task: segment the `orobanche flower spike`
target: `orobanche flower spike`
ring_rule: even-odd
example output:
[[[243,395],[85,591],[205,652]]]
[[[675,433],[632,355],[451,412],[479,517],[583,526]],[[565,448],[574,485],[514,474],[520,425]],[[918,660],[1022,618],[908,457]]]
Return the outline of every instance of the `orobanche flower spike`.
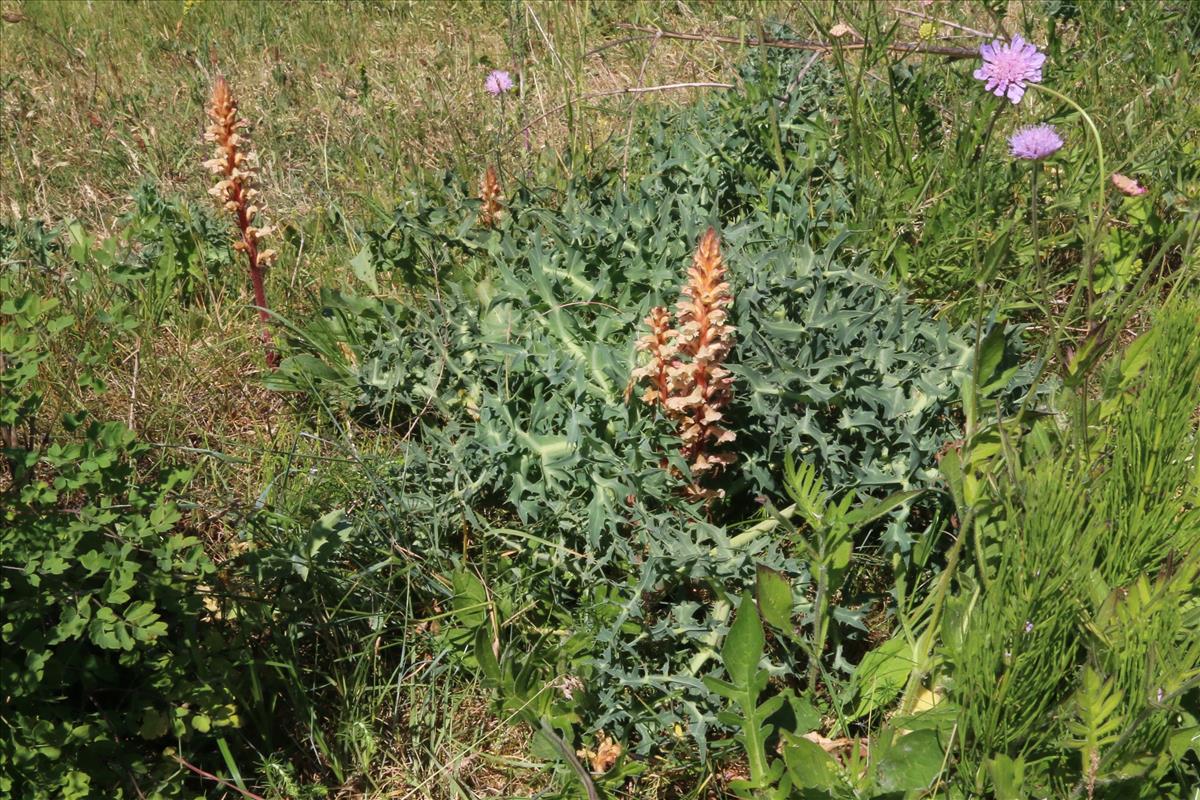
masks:
[[[504,211],[504,207],[501,199],[502,191],[494,166],[488,166],[481,183],[480,195],[481,205],[479,218],[480,224],[486,227],[496,227]]]
[[[727,324],[727,309],[732,299],[716,232],[711,227],[702,237],[688,272],[688,278],[676,307],[676,319],[673,328],[667,308],[655,307],[645,321],[651,330],[637,343],[637,349],[650,355],[649,363],[634,370],[631,376],[634,383],[648,380],[649,386],[643,396],[645,402],[662,407],[668,418],[677,424],[682,443],[682,453],[691,470],[694,483],[688,489],[688,493],[697,498],[709,499],[720,496],[721,492],[700,486],[702,478],[716,474],[736,460],[736,454],[717,449],[737,438],[733,432],[721,426],[723,411],[732,398],[732,375],[722,366],[734,343],[734,328]]]
[[[234,218],[241,235],[234,248],[246,254],[259,316],[264,325],[262,336],[268,364],[272,369],[278,366],[279,359],[266,324],[270,318],[265,294],[264,271],[276,258],[276,251],[260,249],[260,241],[270,233],[270,227],[255,225],[262,209],[255,186],[255,156],[245,135],[240,132],[246,125],[246,121],[238,117],[238,107],[225,78],[218,77],[213,87],[208,114],[211,120],[204,139],[215,144],[214,157],[204,163],[220,179],[210,192]]]

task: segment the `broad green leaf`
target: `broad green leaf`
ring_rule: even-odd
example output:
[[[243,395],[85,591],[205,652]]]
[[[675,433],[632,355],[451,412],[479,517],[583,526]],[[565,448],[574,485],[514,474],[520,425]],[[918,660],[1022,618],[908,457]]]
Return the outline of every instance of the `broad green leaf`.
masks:
[[[903,637],[897,636],[889,640],[879,647],[867,653],[857,667],[851,678],[851,688],[859,699],[851,718],[856,719],[878,712],[899,695],[913,667],[913,655],[910,645]]]
[[[500,666],[493,647],[493,638],[490,626],[482,625],[476,629],[474,640],[474,654],[484,678],[485,684],[494,687],[500,686],[501,681],[501,673]]]
[[[740,688],[751,686],[763,653],[765,638],[758,612],[750,595],[746,593],[742,597],[734,622],[727,635],[721,651],[723,662],[732,682]]]
[[[727,681],[711,676],[704,676],[702,680],[704,684],[709,690],[718,695],[727,699],[736,700],[742,696],[743,692],[738,687]]]
[[[935,731],[923,730],[907,734],[887,748],[877,763],[876,778],[878,788],[886,792],[910,791],[927,788],[941,770],[945,759],[944,750]]]
[[[987,397],[1008,383],[1015,373],[1018,366],[1008,350],[1008,343],[1004,333],[1004,325],[996,324],[988,333],[979,344],[979,357],[974,374],[974,382],[978,388],[980,397]]]
[[[824,790],[832,789],[838,786],[840,769],[834,758],[819,745],[801,736],[783,732],[783,756],[787,771],[794,785],[799,788],[810,788]]]
[[[764,620],[790,637],[795,633],[792,621],[793,600],[790,582],[783,574],[763,565],[757,567],[756,592],[759,609]]]
[[[991,776],[996,800],[1026,800],[1028,796],[1024,789],[1024,778],[1025,764],[1022,758],[1013,759],[1006,755],[1000,753],[988,761],[988,770]]]
[[[144,710],[138,734],[142,739],[152,740],[166,735],[169,725],[169,720],[167,715],[157,710],[148,708]]]
[[[828,554],[827,568],[828,572],[828,588],[831,593],[836,591],[840,588],[853,554],[853,542],[847,539],[836,544],[832,552]]]
[[[788,701],[794,718],[794,731],[798,734],[807,733],[818,729],[821,724],[821,716],[820,712],[807,697],[801,697],[791,696]]]
[[[464,570],[457,570],[450,576],[454,593],[452,604],[455,614],[464,625],[470,628],[476,628],[482,626],[487,618],[488,597],[486,589],[480,580],[474,575]]]
[[[369,246],[365,244],[362,249],[349,261],[353,275],[368,286],[374,294],[379,294],[379,288],[376,273]]]

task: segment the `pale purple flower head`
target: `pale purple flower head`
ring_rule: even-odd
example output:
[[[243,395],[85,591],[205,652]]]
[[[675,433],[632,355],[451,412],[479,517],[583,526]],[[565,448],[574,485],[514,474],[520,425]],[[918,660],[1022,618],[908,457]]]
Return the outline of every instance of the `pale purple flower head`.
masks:
[[[1034,628],[1033,621],[1027,620],[1024,626],[1024,630],[1027,634],[1032,632]]]
[[[509,91],[513,86],[513,82],[508,72],[501,70],[492,70],[485,80],[485,90],[494,96],[498,96],[505,92]]]
[[[1019,129],[1009,137],[1010,151],[1012,156],[1019,158],[1033,160],[1040,160],[1046,158],[1056,152],[1062,147],[1064,142],[1053,126],[1046,124],[1040,124]]]
[[[1009,44],[998,40],[980,45],[980,53],[984,64],[973,72],[974,77],[985,82],[985,89],[999,97],[1006,97],[1014,104],[1019,103],[1025,92],[1027,83],[1039,83],[1042,79],[1041,69],[1046,57],[1033,44],[1026,42],[1020,35],[1015,35]]]

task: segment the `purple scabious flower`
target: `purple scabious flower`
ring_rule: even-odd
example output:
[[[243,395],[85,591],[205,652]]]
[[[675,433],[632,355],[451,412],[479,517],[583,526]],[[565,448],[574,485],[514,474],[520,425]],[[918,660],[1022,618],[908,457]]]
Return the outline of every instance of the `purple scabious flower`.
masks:
[[[1009,137],[1010,152],[1013,157],[1031,160],[1040,160],[1046,158],[1056,152],[1062,147],[1064,142],[1052,125],[1046,124],[1040,124],[1019,129]]]
[[[485,80],[485,90],[494,96],[498,96],[505,92],[509,91],[513,86],[513,82],[508,72],[501,70],[492,70]]]
[[[1004,43],[999,40],[982,44],[979,49],[984,64],[973,72],[974,77],[985,82],[985,89],[999,97],[1006,97],[1014,104],[1019,103],[1025,92],[1027,83],[1039,83],[1042,79],[1041,69],[1046,57],[1033,44],[1026,42],[1020,35],[1015,35],[1010,43]]]

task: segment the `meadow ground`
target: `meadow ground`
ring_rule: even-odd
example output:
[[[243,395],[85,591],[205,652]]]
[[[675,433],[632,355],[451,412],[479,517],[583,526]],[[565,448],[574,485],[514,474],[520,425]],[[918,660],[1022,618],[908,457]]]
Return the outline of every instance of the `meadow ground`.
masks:
[[[3,660],[6,685],[0,796],[414,797],[1195,797],[1200,661],[1196,338],[1200,176],[1200,6],[1186,2],[402,2],[0,2],[0,268],[4,358],[5,645],[34,655]],[[652,305],[667,305],[707,225],[720,227],[739,344],[731,350],[732,397],[700,403],[700,445],[678,451],[677,414],[619,401]],[[206,111],[217,75],[233,86],[258,162],[259,204],[279,257],[265,277],[282,370],[265,362],[246,265],[210,192]],[[981,89],[979,43],[1022,33],[1047,55],[1042,78],[1017,105]],[[1045,160],[1013,158],[1007,137],[1041,121],[1063,134]],[[489,164],[500,169],[504,212],[494,227],[479,224],[479,181]],[[705,484],[696,465],[736,450],[738,463]],[[513,88],[493,96],[484,86],[494,69],[510,74]],[[1064,530],[1085,567],[1060,563]],[[904,772],[936,750],[936,771]]]

